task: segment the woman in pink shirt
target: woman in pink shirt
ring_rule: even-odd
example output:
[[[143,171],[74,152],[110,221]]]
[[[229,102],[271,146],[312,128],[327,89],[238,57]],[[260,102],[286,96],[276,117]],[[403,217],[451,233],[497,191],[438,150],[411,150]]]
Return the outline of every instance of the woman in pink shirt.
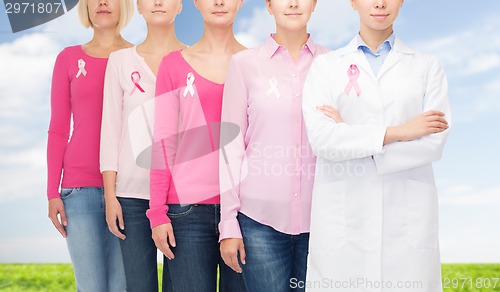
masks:
[[[49,217],[56,228],[66,240],[73,265],[78,291],[125,291],[125,277],[119,242],[108,230],[106,224],[103,191],[103,182],[99,169],[99,145],[102,109],[104,76],[109,53],[132,45],[120,36],[121,29],[127,24],[133,12],[133,5],[130,0],[80,0],[78,4],[79,17],[85,27],[93,27],[93,39],[85,44],[65,48],[58,56],[54,67],[51,94],[51,116],[48,134],[48,146],[47,150]],[[70,139],[71,118],[74,124]]]
[[[315,164],[315,160],[307,139],[301,108],[303,84],[314,57],[329,50],[314,43],[307,31],[307,24],[316,6],[316,0],[281,1],[266,0],[268,11],[274,16],[276,23],[276,33],[271,35],[264,44],[233,56],[228,71],[224,93],[222,115],[220,176],[221,194],[221,221],[219,225],[222,256],[226,264],[238,272],[242,271],[247,291],[304,291],[294,283],[305,280],[307,263],[311,201]],[[239,129],[239,135],[234,134],[234,128]]]
[[[154,139],[150,184],[151,200],[147,215],[150,220],[155,244],[170,261],[163,273],[169,273],[175,291],[186,292],[216,291],[217,275],[217,268],[220,267],[219,291],[244,291],[242,277],[224,264],[220,256],[218,239],[219,235],[217,226],[220,218],[220,203],[218,169],[218,147],[222,97],[227,68],[231,56],[245,48],[233,36],[233,22],[244,0],[226,0],[198,1],[194,0],[195,6],[200,10],[204,23],[204,34],[196,44],[184,50],[171,53],[162,60],[157,77],[155,106]]]
[[[187,47],[176,39],[174,24],[175,17],[182,11],[182,0],[160,1],[138,0],[137,5],[138,12],[145,18],[147,26],[147,36],[144,42],[136,46],[116,51],[110,55],[105,78],[100,151],[100,167],[104,182],[104,194],[106,205],[106,215],[108,226],[112,233],[122,240],[120,241],[128,291],[148,292],[158,290],[157,258],[157,249],[151,237],[151,231],[146,213],[149,206],[149,169],[138,157],[137,146],[151,141],[147,127],[143,127],[144,116],[135,113],[144,111],[155,96],[156,76],[161,59],[169,53]],[[163,278],[164,291],[167,291],[166,285],[170,285],[170,279]]]

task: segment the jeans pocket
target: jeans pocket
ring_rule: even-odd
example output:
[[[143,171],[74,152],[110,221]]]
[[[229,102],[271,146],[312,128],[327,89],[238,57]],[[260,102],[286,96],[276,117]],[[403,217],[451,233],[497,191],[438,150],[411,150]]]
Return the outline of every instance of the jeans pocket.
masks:
[[[194,206],[195,205],[189,204],[190,205],[173,204],[169,204],[168,206],[169,208],[167,214],[167,216],[173,218],[180,217],[184,216],[188,214],[193,210]]]
[[[72,194],[76,192],[79,188],[61,188],[61,190],[60,195],[61,199],[65,199],[69,198]]]
[[[438,206],[437,191],[434,185],[423,182],[411,180],[407,180],[406,196],[407,200],[407,237],[409,245],[418,249],[434,249],[438,248]]]

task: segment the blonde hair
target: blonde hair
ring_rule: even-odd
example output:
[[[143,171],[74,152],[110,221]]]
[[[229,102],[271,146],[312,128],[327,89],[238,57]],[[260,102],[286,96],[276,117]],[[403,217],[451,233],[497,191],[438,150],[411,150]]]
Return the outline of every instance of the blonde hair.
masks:
[[[120,0],[120,16],[119,21],[117,27],[117,32],[120,33],[123,28],[128,24],[134,12],[134,6],[131,0]],[[88,0],[79,0],[77,10],[78,8],[78,16],[80,21],[85,28],[93,27],[92,23],[89,16],[88,5]]]

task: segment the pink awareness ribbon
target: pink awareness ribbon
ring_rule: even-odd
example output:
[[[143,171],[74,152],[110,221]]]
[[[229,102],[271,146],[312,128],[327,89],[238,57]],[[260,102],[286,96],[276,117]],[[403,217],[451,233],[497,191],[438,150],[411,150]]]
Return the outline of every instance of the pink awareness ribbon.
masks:
[[[357,96],[361,96],[361,89],[357,81],[358,77],[360,76],[360,72],[358,68],[355,64],[351,64],[347,72],[348,78],[349,78],[349,82],[345,88],[345,92],[348,96],[353,87],[355,89]]]
[[[131,96],[134,92],[136,88],[138,88],[140,92],[145,92],[144,90],[139,84],[141,77],[139,72],[137,71],[135,71],[131,73],[131,79],[135,86],[133,88],[130,93]]]

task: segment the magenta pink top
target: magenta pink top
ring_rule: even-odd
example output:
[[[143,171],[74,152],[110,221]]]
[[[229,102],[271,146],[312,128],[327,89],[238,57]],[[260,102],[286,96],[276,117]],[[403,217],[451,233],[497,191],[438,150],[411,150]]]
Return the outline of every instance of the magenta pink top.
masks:
[[[182,56],[181,51],[176,51],[166,56],[161,62],[157,76],[156,90],[152,156],[150,176],[150,209],[146,212],[152,227],[171,222],[167,215],[168,209],[167,204],[220,204],[219,177],[219,140],[222,100],[224,85],[206,79],[197,73]]]
[[[51,94],[51,115],[48,133],[47,158],[48,175],[47,190],[48,199],[60,197],[59,190],[60,183],[63,188],[83,187],[92,186],[103,187],[103,182],[99,167],[99,153],[104,77],[108,58],[96,58],[85,54],[80,45],[65,48],[57,57],[53,72]],[[71,119],[74,123],[70,139]]]

